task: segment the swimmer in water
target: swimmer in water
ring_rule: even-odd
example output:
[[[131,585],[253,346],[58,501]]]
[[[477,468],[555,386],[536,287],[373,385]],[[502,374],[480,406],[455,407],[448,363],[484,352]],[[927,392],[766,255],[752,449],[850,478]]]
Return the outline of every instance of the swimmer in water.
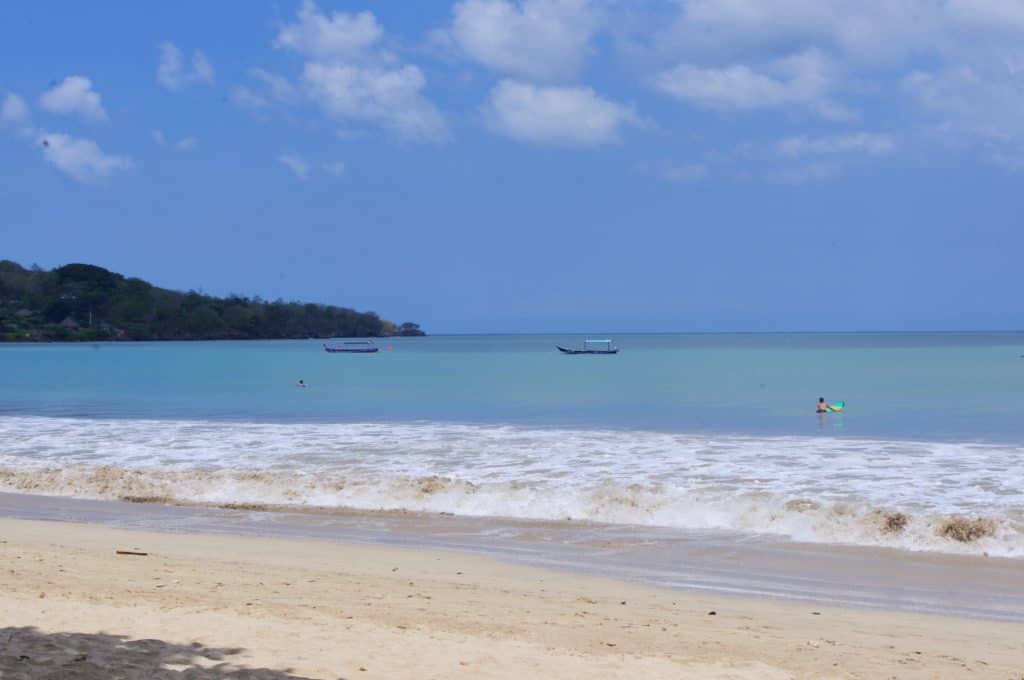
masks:
[[[825,402],[824,398],[820,396],[817,406],[816,413],[821,414],[829,412],[831,405]]]
[[[298,388],[299,387],[306,388],[307,386],[303,379],[299,379],[297,383]]]

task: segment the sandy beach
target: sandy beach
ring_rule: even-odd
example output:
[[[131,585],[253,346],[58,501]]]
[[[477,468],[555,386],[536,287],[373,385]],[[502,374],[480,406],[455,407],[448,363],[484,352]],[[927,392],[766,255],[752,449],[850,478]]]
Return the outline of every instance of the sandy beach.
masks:
[[[0,519],[0,676],[7,678],[64,677],[177,677],[179,671],[198,678],[515,677],[531,674],[543,677],[748,678],[897,677],[1024,677],[1024,626],[1018,624],[687,593],[515,565],[465,553],[318,541],[118,530],[94,525]]]

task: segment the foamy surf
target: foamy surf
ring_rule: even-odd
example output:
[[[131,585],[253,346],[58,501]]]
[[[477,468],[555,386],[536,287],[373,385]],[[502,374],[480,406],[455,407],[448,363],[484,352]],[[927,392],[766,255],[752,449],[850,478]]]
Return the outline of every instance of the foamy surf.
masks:
[[[701,436],[629,431],[543,429],[427,423],[377,424],[278,424],[1,417],[0,426],[0,488],[8,491],[81,497],[264,507],[308,507],[406,511],[558,521],[566,520],[767,534],[808,542],[837,543],[1024,558],[1024,494],[1021,476],[1022,448],[1013,446],[787,437]]]

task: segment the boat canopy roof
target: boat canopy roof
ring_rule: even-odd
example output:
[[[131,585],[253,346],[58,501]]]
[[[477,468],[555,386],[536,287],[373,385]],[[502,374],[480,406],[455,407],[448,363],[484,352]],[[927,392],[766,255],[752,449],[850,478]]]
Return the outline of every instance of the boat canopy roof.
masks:
[[[605,344],[609,344],[613,341],[610,339],[589,339],[584,341],[586,343]]]

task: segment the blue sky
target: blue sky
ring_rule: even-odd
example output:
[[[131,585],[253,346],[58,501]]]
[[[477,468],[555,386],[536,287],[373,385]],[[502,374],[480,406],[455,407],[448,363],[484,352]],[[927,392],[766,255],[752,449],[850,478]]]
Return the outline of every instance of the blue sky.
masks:
[[[425,2],[296,2],[69,3],[40,0],[0,4],[0,257],[50,267],[74,261],[91,262],[168,287],[341,304],[423,324],[429,332],[547,332],[1012,329],[1021,328],[1024,149],[1024,2],[1017,0],[921,0],[889,1],[756,0],[472,0]]]

